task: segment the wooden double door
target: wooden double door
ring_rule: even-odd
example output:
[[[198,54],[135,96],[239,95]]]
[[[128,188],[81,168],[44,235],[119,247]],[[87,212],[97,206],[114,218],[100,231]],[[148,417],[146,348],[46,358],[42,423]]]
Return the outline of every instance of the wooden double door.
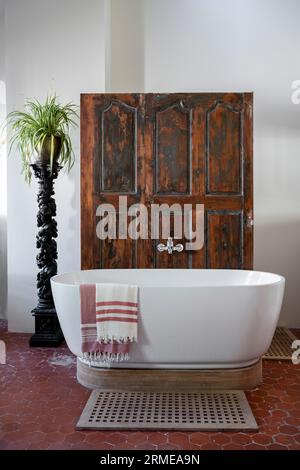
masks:
[[[252,269],[253,247],[252,147],[252,93],[107,94],[81,94],[81,259],[82,269],[102,268],[205,268]],[[117,209],[117,224],[122,214],[119,205],[119,196],[126,196],[128,206],[142,202],[147,208],[154,204],[176,204],[180,206],[202,204],[205,210],[204,219],[204,245],[199,249],[170,254],[157,251],[157,244],[166,242],[159,233],[156,239],[150,239],[150,226],[148,239],[119,238],[100,240],[95,233],[99,219],[96,213],[99,204],[110,204]],[[181,240],[173,240],[185,244],[184,233]]]

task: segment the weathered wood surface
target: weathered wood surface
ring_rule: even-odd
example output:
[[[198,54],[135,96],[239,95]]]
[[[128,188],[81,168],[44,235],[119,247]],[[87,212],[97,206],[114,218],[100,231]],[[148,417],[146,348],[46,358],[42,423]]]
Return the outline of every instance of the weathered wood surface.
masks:
[[[253,269],[253,228],[249,222],[253,217],[252,148],[252,93],[178,93],[174,94],[82,94],[81,99],[81,261],[83,269],[92,268],[224,268]],[[166,240],[126,240],[120,239],[101,241],[96,237],[96,207],[104,202],[118,206],[118,195],[127,195],[128,205],[141,202],[150,208],[150,204],[204,204],[206,212],[205,221],[205,244],[201,250],[178,253],[171,256],[166,253],[158,253],[156,249],[157,244]],[[184,238],[178,242],[185,242]]]

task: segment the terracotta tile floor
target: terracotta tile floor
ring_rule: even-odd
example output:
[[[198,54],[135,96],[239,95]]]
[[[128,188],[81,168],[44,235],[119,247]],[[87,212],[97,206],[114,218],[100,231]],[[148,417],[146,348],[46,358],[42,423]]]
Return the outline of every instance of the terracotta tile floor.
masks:
[[[0,325],[0,338],[7,343],[7,365],[0,365],[0,449],[146,449],[184,449],[300,449],[300,367],[287,362],[264,361],[264,380],[261,387],[247,394],[251,406],[260,428],[259,433],[223,432],[108,432],[98,431],[80,432],[74,430],[74,426],[88,397],[90,392],[76,382],[75,359],[65,346],[57,349],[28,348],[29,335],[23,334],[7,333],[4,321]]]

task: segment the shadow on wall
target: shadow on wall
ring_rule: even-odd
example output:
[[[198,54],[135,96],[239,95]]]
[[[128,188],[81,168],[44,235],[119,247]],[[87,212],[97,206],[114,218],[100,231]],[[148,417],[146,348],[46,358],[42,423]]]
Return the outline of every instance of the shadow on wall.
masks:
[[[0,313],[0,318],[5,318],[7,309],[7,223],[6,216],[7,210],[6,205],[7,193],[7,184],[6,177],[7,179],[6,158],[7,158],[6,151],[6,130],[0,127]],[[6,114],[6,90],[4,81],[0,79],[0,126],[3,124]]]
[[[57,209],[57,213],[56,218],[58,226],[57,251],[58,251],[58,273],[67,271],[80,269],[80,213],[79,209],[80,205],[80,191],[77,190],[80,186],[80,161],[79,138],[79,130],[72,129],[71,138],[75,155],[75,161],[74,166],[71,172],[67,174],[65,168],[61,171],[55,184],[55,197]],[[67,202],[70,207],[67,219],[65,213],[65,206]],[[73,242],[76,238],[76,243]],[[68,248],[66,251],[66,245]]]
[[[300,219],[287,219],[284,222],[281,218],[281,223],[266,221],[257,222],[255,226],[255,246],[254,261],[255,269],[277,273],[283,275],[286,279],[286,285],[285,296],[281,314],[279,324],[283,326],[291,326],[296,328],[300,328]]]
[[[32,309],[36,307],[38,299],[37,298],[37,293],[35,276],[31,274],[33,270],[34,262],[34,257],[33,259],[33,266],[28,266],[28,275],[21,275],[17,272],[12,272],[8,274],[8,331],[15,332],[30,333],[34,332],[34,318],[31,313]],[[20,312],[20,315],[12,315],[16,312]]]
[[[6,236],[6,217],[0,216],[0,318],[5,318],[7,309],[7,259]]]

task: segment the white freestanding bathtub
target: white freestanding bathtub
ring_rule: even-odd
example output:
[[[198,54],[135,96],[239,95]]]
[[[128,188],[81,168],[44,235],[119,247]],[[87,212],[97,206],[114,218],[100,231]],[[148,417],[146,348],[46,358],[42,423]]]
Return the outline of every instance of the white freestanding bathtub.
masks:
[[[167,369],[213,369],[246,367],[257,362],[268,349],[272,339],[280,313],[286,280],[280,275],[262,272],[235,270],[149,270],[117,270],[93,270],[74,272],[54,276],[51,281],[54,300],[61,327],[70,350],[77,356],[81,356],[80,339],[80,308],[79,285],[83,283],[118,283],[135,284],[139,286],[139,304],[140,312],[138,328],[138,343],[133,343],[129,361],[101,366],[108,368]]]

